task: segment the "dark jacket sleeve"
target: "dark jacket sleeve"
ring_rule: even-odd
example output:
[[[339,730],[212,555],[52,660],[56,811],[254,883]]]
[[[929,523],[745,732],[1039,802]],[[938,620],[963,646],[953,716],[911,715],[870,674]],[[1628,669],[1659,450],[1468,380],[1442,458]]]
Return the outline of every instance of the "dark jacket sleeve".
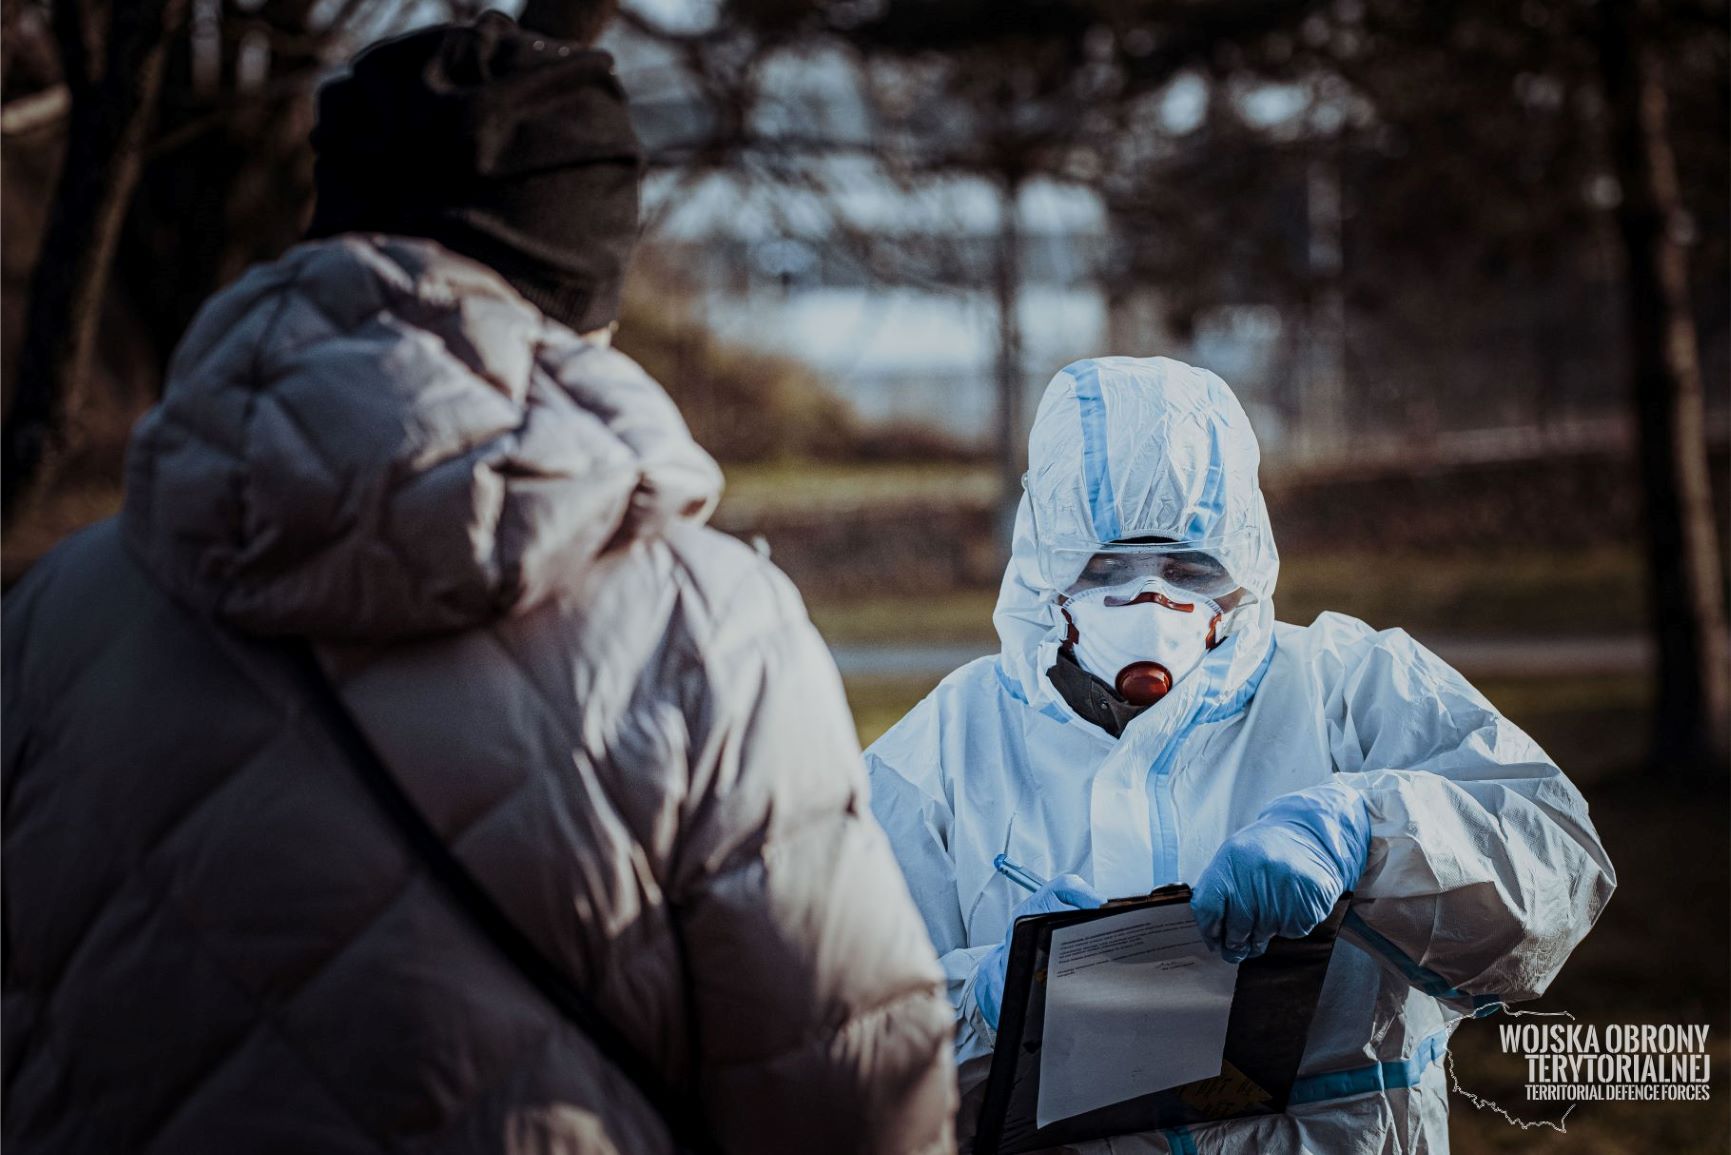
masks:
[[[953,1150],[952,1014],[934,953],[886,839],[872,817],[856,736],[834,665],[787,580],[765,563],[719,614],[690,706],[692,783],[684,844],[673,896],[686,951],[696,1023],[699,1092],[727,1150],[743,1152],[916,1152]]]

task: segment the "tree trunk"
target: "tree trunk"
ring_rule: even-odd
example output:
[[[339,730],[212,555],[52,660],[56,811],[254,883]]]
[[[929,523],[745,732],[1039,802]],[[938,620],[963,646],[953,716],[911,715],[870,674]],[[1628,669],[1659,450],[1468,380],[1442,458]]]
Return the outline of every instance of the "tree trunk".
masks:
[[[1639,0],[1600,0],[1599,55],[1610,120],[1611,154],[1622,196],[1616,215],[1624,252],[1633,395],[1643,489],[1652,621],[1657,646],[1658,686],[1654,756],[1659,768],[1681,774],[1723,767],[1731,693],[1731,665],[1725,631],[1722,570],[1709,479],[1701,374],[1689,296],[1687,255],[1680,240],[1682,208],[1675,162],[1666,130],[1666,101],[1658,64],[1646,39]]]
[[[49,220],[32,280],[14,398],[4,432],[4,455],[0,465],[0,504],[8,517],[48,469],[76,450],[96,327],[116,244],[139,169],[144,141],[159,94],[169,41],[186,11],[187,0],[136,0],[110,5],[107,30],[94,28],[95,14],[84,0],[58,0],[55,17],[71,104],[66,151]]]
[[[1022,270],[1018,207],[1021,178],[1007,175],[1001,187],[1001,212],[994,265],[998,342],[995,370],[998,398],[998,453],[1000,472],[1000,536],[1004,557],[1008,557],[1025,464],[1024,384],[1019,311]]]

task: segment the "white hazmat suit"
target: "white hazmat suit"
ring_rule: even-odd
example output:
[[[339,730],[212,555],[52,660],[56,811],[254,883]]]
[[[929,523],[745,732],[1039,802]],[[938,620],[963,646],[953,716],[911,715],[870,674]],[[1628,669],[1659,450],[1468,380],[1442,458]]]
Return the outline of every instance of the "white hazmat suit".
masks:
[[[1370,846],[1287,1112],[1113,1140],[1109,1150],[1259,1154],[1447,1151],[1446,1042],[1461,1018],[1542,993],[1608,901],[1616,880],[1580,794],[1541,749],[1446,664],[1399,629],[1378,632],[1350,617],[1326,612],[1307,628],[1275,622],[1272,598],[1279,564],[1258,482],[1258,447],[1243,410],[1218,376],[1168,359],[1111,357],[1073,363],[1048,386],[1032,429],[1028,481],[994,618],[1002,651],[959,668],[867,751],[875,813],[890,837],[944,966],[957,1016],[963,1136],[972,1135],[994,1036],[974,1000],[976,964],[999,943],[1024,892],[993,869],[1000,850],[1047,879],[1074,872],[1107,896],[1130,896],[1176,881],[1195,884],[1221,844],[1278,796],[1333,780],[1354,786],[1369,802]],[[1231,573],[1254,596],[1222,621],[1223,640],[1164,697],[1128,723],[1119,739],[1077,714],[1047,678],[1067,628],[1036,558],[1035,515],[1042,533],[1105,542],[1142,537],[1232,540]]]

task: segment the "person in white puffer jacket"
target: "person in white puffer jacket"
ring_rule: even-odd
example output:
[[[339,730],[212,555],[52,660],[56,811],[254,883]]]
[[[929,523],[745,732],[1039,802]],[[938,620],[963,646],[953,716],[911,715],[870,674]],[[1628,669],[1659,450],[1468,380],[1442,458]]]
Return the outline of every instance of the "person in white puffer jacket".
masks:
[[[1167,358],[1104,357],[1076,362],[1053,377],[1033,424],[1027,480],[995,616],[1002,651],[958,669],[869,749],[874,809],[890,836],[945,969],[957,1024],[964,1142],[975,1125],[1000,1012],[1005,941],[1018,914],[1076,906],[1187,882],[1202,937],[1232,963],[1312,929],[1348,890],[1352,896],[1287,1112],[1086,1144],[1086,1151],[1274,1155],[1447,1151],[1446,1045],[1461,1018],[1541,994],[1609,901],[1616,878],[1580,794],[1545,753],[1456,672],[1406,634],[1329,612],[1303,627],[1274,620],[1278,556],[1258,480],[1258,445],[1242,408],[1217,375]],[[993,867],[1000,852],[1049,882],[1031,897]]]
[[[643,1153],[672,1150],[664,1122],[624,1076],[466,921],[360,783],[279,661],[282,639],[309,639],[352,716],[446,843],[510,918],[701,1114],[722,1151],[937,1153],[953,1149],[952,1021],[930,944],[867,802],[866,777],[836,669],[788,580],[750,548],[704,526],[722,479],[658,385],[604,341],[630,236],[582,244],[580,230],[635,219],[636,167],[619,90],[602,55],[530,38],[501,16],[422,33],[363,57],[321,111],[321,196],[353,177],[329,113],[392,116],[393,100],[432,121],[376,137],[382,165],[395,148],[463,148],[465,126],[522,113],[506,140],[543,133],[533,183],[459,205],[384,235],[368,212],[417,208],[388,198],[246,276],[208,302],[177,351],[163,400],[134,432],[124,511],[56,548],[6,597],[4,617],[4,1135],[7,1152]],[[484,263],[458,249],[509,241],[574,188],[558,181],[561,154],[579,181],[574,194],[631,198],[552,229],[546,248]],[[575,119],[613,134],[596,147],[561,139]],[[527,69],[540,69],[521,103],[498,95]]]

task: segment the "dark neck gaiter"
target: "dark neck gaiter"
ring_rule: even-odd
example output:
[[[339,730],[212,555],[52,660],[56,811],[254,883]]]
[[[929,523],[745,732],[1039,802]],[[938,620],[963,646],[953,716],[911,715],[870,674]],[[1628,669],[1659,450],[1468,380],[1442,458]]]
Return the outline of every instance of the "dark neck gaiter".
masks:
[[[1128,703],[1106,682],[1083,669],[1077,662],[1068,647],[1061,647],[1056,664],[1047,671],[1047,676],[1063,698],[1081,717],[1098,726],[1114,738],[1120,737],[1128,723],[1149,707]]]

